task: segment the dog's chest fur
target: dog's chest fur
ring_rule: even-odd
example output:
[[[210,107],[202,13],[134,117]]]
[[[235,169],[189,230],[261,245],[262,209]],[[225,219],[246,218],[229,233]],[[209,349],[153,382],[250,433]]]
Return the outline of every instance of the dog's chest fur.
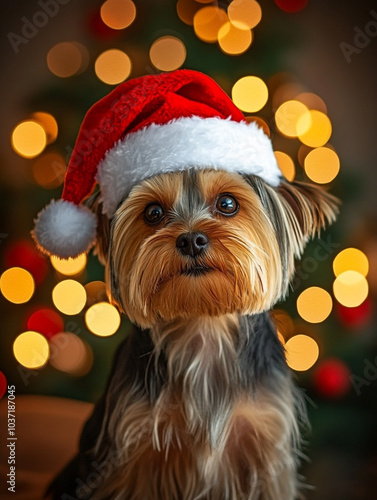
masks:
[[[112,454],[117,453],[117,464],[111,477],[98,492],[96,498],[191,500],[198,499],[227,500],[292,498],[297,487],[294,477],[295,464],[294,451],[297,430],[292,387],[284,362],[283,352],[270,323],[263,314],[252,318],[227,317],[206,319],[185,324],[172,324],[149,332],[154,344],[153,352],[146,350],[139,359],[141,365],[132,373],[123,365],[116,369],[109,388],[108,407],[103,429],[107,429],[97,443],[97,453],[108,442]],[[129,340],[138,343],[140,353],[141,338]],[[130,361],[121,356],[122,364]],[[123,372],[126,368],[128,373],[126,379]]]

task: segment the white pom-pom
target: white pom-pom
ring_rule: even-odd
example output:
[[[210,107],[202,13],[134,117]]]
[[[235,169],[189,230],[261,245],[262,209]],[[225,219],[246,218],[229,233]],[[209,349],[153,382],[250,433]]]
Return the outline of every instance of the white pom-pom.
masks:
[[[96,216],[86,207],[63,200],[55,201],[54,199],[47,207],[38,214],[32,234],[39,248],[42,252],[62,258],[75,257],[82,253],[87,252],[94,243],[96,238]]]

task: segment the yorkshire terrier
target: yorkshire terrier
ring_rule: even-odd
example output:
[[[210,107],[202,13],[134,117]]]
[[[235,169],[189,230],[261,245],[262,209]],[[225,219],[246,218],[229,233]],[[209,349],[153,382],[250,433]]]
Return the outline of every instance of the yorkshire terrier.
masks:
[[[300,182],[282,182],[274,188],[259,177],[211,169],[189,170],[153,176],[136,185],[110,218],[103,214],[99,193],[92,195],[87,202],[98,219],[96,251],[104,264],[111,298],[137,327],[118,348],[105,393],[96,406],[82,433],[79,453],[55,481],[51,489],[53,499],[173,500],[292,500],[299,495],[301,485],[297,470],[301,455],[300,424],[306,420],[304,405],[286,363],[284,349],[268,312],[287,292],[294,270],[294,260],[302,254],[306,241],[335,219],[338,203],[333,196],[316,186]]]

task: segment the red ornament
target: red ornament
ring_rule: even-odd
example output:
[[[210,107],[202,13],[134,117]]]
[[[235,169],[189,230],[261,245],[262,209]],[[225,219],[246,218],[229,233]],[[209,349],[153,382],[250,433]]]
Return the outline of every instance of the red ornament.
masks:
[[[44,335],[48,339],[49,339],[56,334],[64,331],[64,322],[61,316],[55,311],[51,309],[47,308],[42,308],[33,313],[29,318],[27,322],[27,326],[28,330],[35,331]]]
[[[28,240],[19,240],[12,243],[6,248],[4,258],[4,268],[19,267],[23,268],[31,273],[36,283],[37,284],[41,283],[46,276],[48,271],[48,261],[37,250],[34,244]]]
[[[318,365],[313,376],[313,384],[316,389],[322,396],[333,399],[340,398],[346,394],[350,387],[350,370],[344,362],[336,358],[329,358]]]
[[[289,13],[293,13],[297,12],[301,10],[307,5],[308,1],[309,0],[274,0],[277,6],[282,10]]]
[[[363,303],[356,307],[349,308],[337,303],[336,308],[336,313],[341,322],[347,327],[352,329],[359,328],[363,326],[371,320],[373,309],[373,305],[369,296]]]
[[[0,399],[3,397],[7,389],[7,380],[4,374],[0,370]]]

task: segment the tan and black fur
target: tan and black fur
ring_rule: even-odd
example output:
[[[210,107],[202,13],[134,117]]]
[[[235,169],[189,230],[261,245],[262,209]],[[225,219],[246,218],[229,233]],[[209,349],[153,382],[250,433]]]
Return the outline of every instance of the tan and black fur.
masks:
[[[84,429],[80,452],[53,485],[54,498],[80,498],[128,500],[292,500],[300,493],[297,469],[300,457],[300,421],[305,421],[305,410],[286,364],[284,351],[267,312],[285,295],[294,272],[294,260],[301,255],[306,241],[335,219],[337,204],[335,198],[315,186],[297,182],[283,182],[275,189],[256,176],[247,177],[222,171],[190,169],[186,171],[159,175],[137,185],[120,205],[111,220],[101,213],[100,193],[87,202],[98,215],[99,226],[97,252],[105,266],[110,297],[137,327],[118,349],[106,392]]]

